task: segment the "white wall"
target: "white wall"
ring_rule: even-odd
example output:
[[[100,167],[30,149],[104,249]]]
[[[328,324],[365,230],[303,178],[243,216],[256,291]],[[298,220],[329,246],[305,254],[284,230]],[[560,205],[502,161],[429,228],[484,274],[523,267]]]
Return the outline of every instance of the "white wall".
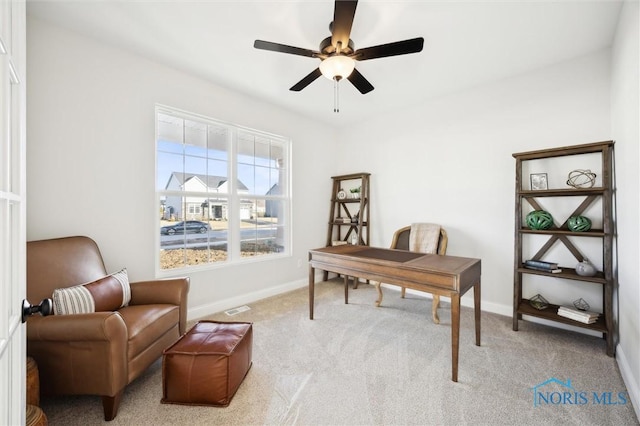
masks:
[[[210,308],[218,310],[272,294],[274,286],[280,289],[305,285],[307,277],[306,261],[308,249],[324,245],[331,187],[332,156],[334,139],[331,130],[294,114],[110,47],[35,19],[28,20],[28,240],[81,234],[93,237],[101,249],[108,270],[114,271],[127,266],[132,280],[153,279],[156,229],[154,104],[159,103],[293,138],[293,257],[273,261],[251,263],[191,274],[192,284],[189,298],[190,316],[205,315]]]
[[[617,298],[619,302],[619,344],[616,355],[626,384],[634,402],[636,413],[640,418],[640,283],[638,267],[640,234],[638,223],[640,218],[640,177],[638,164],[640,160],[640,134],[638,121],[640,116],[639,81],[639,28],[640,10],[637,2],[625,2],[622,10],[612,53],[612,95],[611,100],[612,130],[616,143],[617,217],[618,239],[618,269],[619,289]]]
[[[515,161],[511,153],[554,147],[601,141],[611,139],[609,112],[609,50],[597,53],[523,75],[424,103],[415,107],[356,125],[340,135],[344,147],[344,169],[363,169],[372,172],[372,241],[374,245],[388,246],[395,229],[411,223],[423,221],[441,223],[446,229],[450,239],[447,254],[482,258],[482,309],[508,315],[512,314],[513,276]],[[576,299],[571,282],[567,282],[564,292],[562,286],[544,287],[541,292],[552,303],[566,303]],[[580,296],[593,302],[600,300],[599,289],[580,286]],[[525,288],[524,296],[533,296],[538,291]],[[564,180],[570,168],[566,168],[559,173]],[[550,180],[556,177],[557,170],[549,170]],[[472,299],[470,294],[464,297],[469,304]]]

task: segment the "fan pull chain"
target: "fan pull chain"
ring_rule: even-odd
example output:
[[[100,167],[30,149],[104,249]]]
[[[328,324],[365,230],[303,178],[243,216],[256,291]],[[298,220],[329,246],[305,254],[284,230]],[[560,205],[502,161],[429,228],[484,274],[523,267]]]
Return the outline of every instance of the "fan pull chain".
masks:
[[[334,113],[339,113],[339,79],[336,77],[334,77]]]
[[[341,76],[337,74],[334,78],[334,113],[339,113],[339,82],[341,78]],[[336,48],[336,54],[339,55],[341,54],[342,46],[342,42],[338,40]]]

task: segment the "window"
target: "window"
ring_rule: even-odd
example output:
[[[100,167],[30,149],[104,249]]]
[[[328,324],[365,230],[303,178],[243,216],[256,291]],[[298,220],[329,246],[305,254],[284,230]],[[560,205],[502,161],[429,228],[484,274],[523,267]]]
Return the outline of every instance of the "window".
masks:
[[[289,163],[290,141],[285,138],[164,107],[158,105],[156,112],[156,191],[159,208],[158,266],[161,271],[190,267],[199,267],[245,261],[249,258],[267,259],[288,254],[290,250],[290,170]]]

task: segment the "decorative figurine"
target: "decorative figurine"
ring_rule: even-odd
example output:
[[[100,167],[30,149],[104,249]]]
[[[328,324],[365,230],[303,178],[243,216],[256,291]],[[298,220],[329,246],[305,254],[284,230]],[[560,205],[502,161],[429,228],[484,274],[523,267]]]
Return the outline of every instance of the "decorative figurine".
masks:
[[[575,268],[576,273],[581,276],[589,276],[587,277],[595,276],[597,272],[596,268],[585,258],[583,261],[578,263]]]

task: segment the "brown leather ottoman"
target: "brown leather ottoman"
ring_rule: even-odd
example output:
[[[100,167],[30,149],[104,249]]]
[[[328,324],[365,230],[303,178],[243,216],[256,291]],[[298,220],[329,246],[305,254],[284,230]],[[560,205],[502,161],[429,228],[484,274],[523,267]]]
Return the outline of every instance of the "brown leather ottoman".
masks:
[[[252,323],[242,322],[230,322],[200,321],[175,343],[163,352],[162,370],[163,378],[163,394],[162,403],[201,405],[228,406],[252,364]]]

